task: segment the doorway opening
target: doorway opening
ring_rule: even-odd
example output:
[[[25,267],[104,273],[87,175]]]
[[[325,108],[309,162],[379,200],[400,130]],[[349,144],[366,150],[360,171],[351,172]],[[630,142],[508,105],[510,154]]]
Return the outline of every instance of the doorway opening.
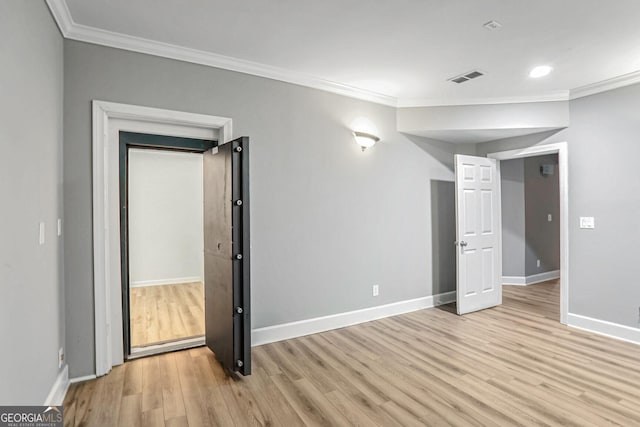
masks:
[[[558,163],[558,153],[500,161],[501,189],[502,238],[502,271],[503,297],[509,300],[510,305],[554,320],[559,321],[560,261],[560,201]]]
[[[119,182],[121,289],[124,360],[206,344],[226,371],[251,375],[250,284],[249,137],[241,137],[219,146],[217,141],[140,133],[120,130],[119,135]],[[132,291],[133,278],[137,279],[144,269],[166,272],[169,264],[173,264],[173,271],[186,271],[200,276],[189,276],[181,280],[192,284],[192,300],[187,296],[186,318],[194,323],[189,329],[176,318],[177,331],[173,331],[166,318],[159,317],[158,309],[163,306],[171,312],[171,302],[152,297],[136,300],[139,292]],[[139,168],[150,161],[150,150],[155,150],[155,163],[165,163],[167,152],[179,152],[187,167],[183,171],[188,180],[179,184],[177,176],[167,178],[171,169],[177,170],[176,164],[155,171],[155,176],[149,176],[151,168],[131,174],[132,164]],[[187,203],[193,208],[189,215],[178,215],[188,207],[172,205],[177,200],[165,197],[167,193],[186,192],[196,187]],[[170,222],[172,239],[161,244],[157,237],[164,223],[157,224],[160,215],[159,209],[166,210],[165,224]],[[130,202],[130,197],[144,195],[148,200],[152,193],[160,194],[159,202],[145,206]],[[142,318],[138,328],[131,328],[139,317],[155,313],[158,324],[146,324]],[[174,278],[159,278],[155,285],[168,282],[190,295]],[[189,225],[193,226],[191,239],[185,239]],[[165,189],[150,188],[164,181]],[[135,244],[131,246],[131,237],[142,237]],[[170,248],[179,245],[178,255]],[[140,280],[139,284],[148,285],[150,281]],[[130,175],[137,177],[130,186]],[[162,259],[160,267],[153,257]],[[147,302],[151,307],[150,313],[145,310]],[[197,315],[200,307],[204,317]],[[195,153],[199,156],[183,156]]]
[[[114,366],[122,364],[130,349],[124,350],[124,342],[130,343],[129,336],[125,337],[125,323],[128,298],[123,298],[123,260],[121,243],[122,225],[121,181],[122,161],[126,150],[120,150],[120,131],[148,134],[221,141],[216,147],[207,151],[202,146],[196,151],[203,152],[205,303],[205,342],[225,370],[247,375],[251,373],[250,265],[251,261],[250,226],[250,190],[249,164],[250,150],[249,137],[232,138],[232,122],[231,118],[94,100],[92,104],[92,130],[93,236],[95,359],[95,376],[107,375]]]
[[[217,146],[217,141],[119,131],[120,157],[120,193],[123,330],[125,357],[127,359],[197,346],[205,345],[204,290],[204,265],[203,152]]]
[[[557,207],[554,212],[547,212],[549,207],[548,194],[537,194],[540,200],[533,197],[530,204],[533,229],[545,227],[542,242],[531,242],[529,261],[530,266],[528,271],[525,266],[523,276],[509,276],[509,271],[504,264],[502,270],[503,282],[518,282],[513,284],[527,285],[540,282],[543,286],[520,288],[510,286],[506,287],[507,297],[523,294],[518,298],[527,300],[530,307],[536,306],[530,301],[559,300],[555,305],[539,304],[538,309],[540,313],[556,319],[559,304],[559,321],[567,325],[568,311],[569,280],[568,175],[568,151],[566,142],[561,142],[487,154],[487,158],[496,159],[499,179],[501,180],[504,164],[508,175],[512,166],[504,162],[515,159],[520,159],[531,164],[528,172],[538,180],[544,180],[541,185],[534,185],[534,192],[543,191],[557,191]],[[557,231],[557,253],[552,249],[534,249],[553,244],[553,234]],[[520,259],[527,263],[526,257],[514,258],[512,254],[508,254],[506,245],[502,250],[505,255],[503,262],[509,257],[509,262]],[[503,223],[505,212],[504,197],[501,193],[501,214]],[[557,187],[553,188],[555,177],[557,177]],[[559,258],[559,264],[554,264],[553,260]],[[545,258],[535,255],[544,253]],[[541,237],[537,234],[533,239]]]

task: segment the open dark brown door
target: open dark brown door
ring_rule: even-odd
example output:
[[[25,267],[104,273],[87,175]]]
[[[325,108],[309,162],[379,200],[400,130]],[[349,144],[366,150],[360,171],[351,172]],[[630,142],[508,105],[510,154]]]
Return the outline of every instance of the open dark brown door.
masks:
[[[216,357],[227,371],[237,371],[244,375],[251,374],[250,272],[249,219],[249,137],[242,137],[218,146],[204,155],[204,254],[205,276],[205,324],[206,344],[214,352]]]

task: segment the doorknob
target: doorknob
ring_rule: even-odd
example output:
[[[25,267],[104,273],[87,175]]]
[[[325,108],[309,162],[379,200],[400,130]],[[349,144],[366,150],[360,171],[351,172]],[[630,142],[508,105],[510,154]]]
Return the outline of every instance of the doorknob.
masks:
[[[459,244],[461,247],[465,247],[469,244],[468,243],[464,241],[460,241]]]

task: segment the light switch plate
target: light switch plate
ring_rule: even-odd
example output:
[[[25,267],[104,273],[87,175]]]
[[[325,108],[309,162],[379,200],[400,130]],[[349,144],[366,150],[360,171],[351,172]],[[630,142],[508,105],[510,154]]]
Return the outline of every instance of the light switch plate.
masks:
[[[594,229],[595,227],[595,221],[594,217],[580,217],[580,228],[583,229]]]
[[[59,218],[58,217],[57,224],[57,235],[60,236],[62,235],[62,220]]]
[[[45,243],[45,224],[44,222],[40,222],[39,225],[39,243],[40,245],[44,245]]]
[[[58,368],[62,368],[62,367],[64,363],[64,350],[62,347],[59,349],[58,356]]]
[[[548,214],[547,218],[548,222],[552,222],[552,214]]]

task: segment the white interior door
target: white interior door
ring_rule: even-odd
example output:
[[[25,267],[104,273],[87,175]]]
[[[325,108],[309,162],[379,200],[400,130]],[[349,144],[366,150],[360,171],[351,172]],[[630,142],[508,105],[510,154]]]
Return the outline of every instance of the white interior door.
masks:
[[[501,265],[501,229],[499,180],[497,176],[496,159],[461,155],[455,155],[456,193],[457,297],[457,313],[463,314],[495,306],[502,303]]]

